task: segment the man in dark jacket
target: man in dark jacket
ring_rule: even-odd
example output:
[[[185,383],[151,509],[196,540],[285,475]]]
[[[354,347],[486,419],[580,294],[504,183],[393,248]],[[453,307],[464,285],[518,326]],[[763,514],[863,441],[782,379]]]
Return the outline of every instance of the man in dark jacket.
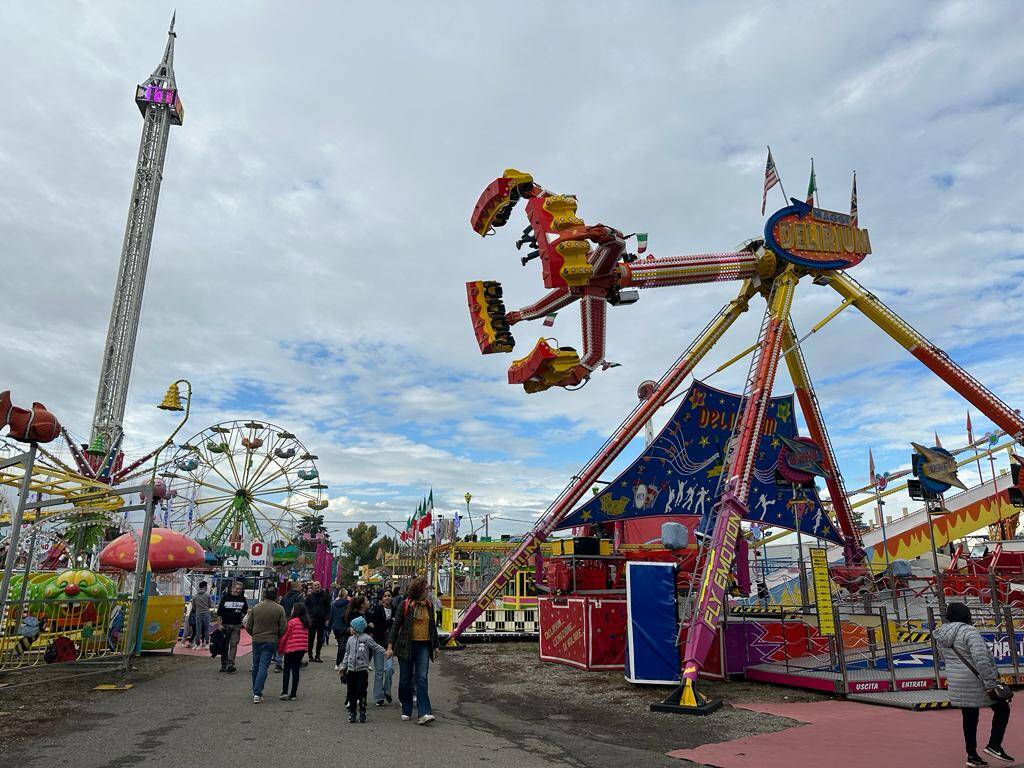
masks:
[[[236,672],[235,661],[237,647],[240,637],[242,625],[248,610],[248,605],[244,592],[244,586],[242,582],[236,581],[231,584],[229,592],[223,595],[220,601],[216,612],[227,643],[226,652],[221,657],[221,672],[232,673]]]
[[[322,662],[321,653],[323,647],[331,610],[331,602],[328,593],[322,589],[320,582],[314,581],[305,599],[310,624],[309,633],[308,655],[311,662]]]

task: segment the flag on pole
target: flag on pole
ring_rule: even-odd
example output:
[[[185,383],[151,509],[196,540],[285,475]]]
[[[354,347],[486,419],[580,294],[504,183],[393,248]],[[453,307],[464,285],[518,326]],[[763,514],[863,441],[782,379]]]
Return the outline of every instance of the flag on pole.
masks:
[[[543,322],[543,326],[550,327],[554,325],[554,324],[557,313],[553,312],[546,316]]]
[[[941,448],[943,447],[939,438],[937,431],[935,431],[934,436],[935,443],[935,447]]]
[[[869,476],[870,482],[873,486],[876,481],[876,473],[872,450],[869,446]]]
[[[648,233],[636,233],[637,245],[637,254],[642,254],[647,250],[648,240]]]
[[[806,204],[813,206],[814,204],[814,195],[818,190],[816,182],[816,178],[813,157],[811,160],[811,169],[806,198]]]
[[[761,215],[763,216],[765,212],[767,195],[770,189],[780,182],[776,167],[769,146],[765,170]]]
[[[858,222],[858,209],[857,196],[856,173],[854,170],[852,184],[850,204],[850,212],[851,222],[853,226],[857,226]]]
[[[462,516],[457,510],[454,515],[453,522],[453,529],[456,535],[457,534],[461,524]]]
[[[433,502],[432,489],[431,487],[428,499],[425,500],[422,508],[422,512],[419,525],[419,530],[422,531],[431,526],[432,524]]]

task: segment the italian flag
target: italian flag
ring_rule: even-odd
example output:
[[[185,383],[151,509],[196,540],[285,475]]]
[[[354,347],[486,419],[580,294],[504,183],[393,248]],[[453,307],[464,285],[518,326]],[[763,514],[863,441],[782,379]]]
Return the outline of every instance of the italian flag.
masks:
[[[640,254],[644,253],[647,249],[648,241],[648,233],[636,233],[637,245],[637,253]]]
[[[413,537],[414,533],[414,528],[415,514],[408,518],[407,523],[406,530],[402,532],[400,537],[402,541],[407,541]]]
[[[423,503],[421,507],[418,529],[421,532],[432,525],[433,500],[432,487],[428,497]]]

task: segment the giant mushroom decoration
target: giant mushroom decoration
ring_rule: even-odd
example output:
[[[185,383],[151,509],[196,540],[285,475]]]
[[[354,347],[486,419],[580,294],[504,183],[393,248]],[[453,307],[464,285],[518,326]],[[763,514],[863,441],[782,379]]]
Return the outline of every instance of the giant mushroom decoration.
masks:
[[[154,528],[150,535],[149,564],[152,572],[167,572],[202,565],[205,561],[205,553],[203,547],[190,537],[176,531],[165,528]],[[126,533],[109,543],[100,554],[100,564],[105,567],[134,571],[136,567],[137,548],[135,535]]]

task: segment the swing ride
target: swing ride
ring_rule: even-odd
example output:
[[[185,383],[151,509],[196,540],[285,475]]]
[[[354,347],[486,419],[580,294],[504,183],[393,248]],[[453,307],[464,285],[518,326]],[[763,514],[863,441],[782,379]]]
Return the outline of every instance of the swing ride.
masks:
[[[461,617],[451,636],[451,644],[500,595],[507,581],[527,563],[539,543],[564,524],[584,495],[758,295],[767,303],[757,341],[744,354],[752,353],[747,379],[723,449],[718,483],[704,520],[686,629],[680,687],[674,695],[674,710],[705,714],[719,705],[697,691],[697,678],[707,659],[722,619],[743,519],[750,520],[760,443],[772,415],[772,390],[780,361],[785,360],[808,431],[817,464],[828,488],[832,514],[847,563],[863,560],[863,546],[790,312],[801,280],[836,291],[843,301],[815,330],[852,305],[1013,439],[1024,441],[1024,419],[847,273],[873,252],[868,231],[859,226],[855,207],[850,214],[827,210],[798,199],[767,217],[763,234],[735,251],[657,258],[627,252],[628,235],[605,224],[588,225],[577,215],[576,197],[551,193],[536,184],[530,174],[510,169],[484,189],[471,216],[471,228],[484,237],[507,223],[515,204],[525,199],[528,224],[516,246],[532,248],[520,262],[540,259],[545,295],[535,303],[507,312],[499,281],[467,282],[467,299],[476,340],[483,354],[508,353],[516,347],[511,328],[525,321],[546,318],[575,302],[580,304],[582,350],[552,345],[544,338],[508,368],[508,381],[533,394],[554,387],[573,389],[586,384],[595,373],[614,366],[605,357],[606,306],[636,303],[639,290],[736,280],[742,282],[738,295],[721,309],[558,496]],[[775,464],[785,464],[788,448],[783,448]]]

